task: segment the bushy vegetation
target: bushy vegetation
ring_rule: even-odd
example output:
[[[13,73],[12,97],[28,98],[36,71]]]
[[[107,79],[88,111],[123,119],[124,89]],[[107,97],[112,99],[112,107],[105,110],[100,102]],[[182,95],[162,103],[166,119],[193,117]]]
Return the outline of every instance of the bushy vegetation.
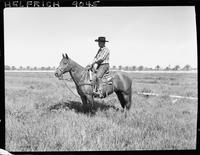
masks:
[[[189,149],[195,149],[196,145],[197,104],[196,100],[179,99],[175,102],[166,95],[170,94],[197,97],[197,74],[180,74],[169,73],[171,74],[161,73],[150,74],[144,73],[133,73],[129,74],[133,81],[133,104],[126,120],[121,110],[121,106],[115,94],[111,95],[104,100],[96,99],[92,111],[85,112],[80,99],[75,97],[66,88],[63,81],[56,79],[52,73],[10,73],[5,73],[5,82],[6,134],[6,150],[13,152],[18,151],[87,151],[110,150],[166,150]],[[160,93],[164,95],[158,97],[142,96],[137,94],[137,91]],[[67,81],[67,83],[76,94],[74,83]],[[69,78],[67,73],[65,78]]]
[[[176,65],[172,67],[169,65],[165,67],[160,67],[162,66],[157,65],[153,68],[149,67],[146,67],[142,65],[138,66],[132,65],[134,66],[121,66],[123,65],[116,66],[114,64],[111,68],[111,70],[116,70],[133,71],[181,71],[179,70],[186,71],[197,70],[197,68],[192,68],[192,66],[188,64],[184,65],[186,66],[181,67],[178,65]],[[46,67],[42,66],[43,67],[38,67],[34,66],[36,67],[28,66],[24,67],[22,66],[18,67],[14,66],[5,65],[4,68],[6,70],[35,70],[33,71],[38,70],[55,70],[56,68],[55,66],[51,67],[51,66]]]

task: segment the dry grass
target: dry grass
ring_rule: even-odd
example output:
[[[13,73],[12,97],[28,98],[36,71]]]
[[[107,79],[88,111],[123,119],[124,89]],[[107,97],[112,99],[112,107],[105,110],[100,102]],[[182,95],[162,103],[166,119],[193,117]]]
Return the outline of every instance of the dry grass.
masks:
[[[6,150],[11,151],[79,151],[117,150],[166,150],[195,149],[196,145],[197,104],[197,100],[178,99],[175,103],[172,98],[167,97],[168,94],[197,97],[197,74],[169,74],[161,73],[157,74],[139,73],[130,74],[133,80],[133,92],[140,91],[159,93],[165,95],[158,97],[150,97],[140,96],[134,93],[133,96],[133,105],[130,110],[129,117],[125,119],[119,102],[114,94],[103,100],[96,100],[92,111],[84,113],[80,99],[74,97],[65,87],[64,83],[54,78],[53,73],[6,73],[5,78],[5,87],[6,127]],[[73,82],[68,82],[72,89],[76,92]]]

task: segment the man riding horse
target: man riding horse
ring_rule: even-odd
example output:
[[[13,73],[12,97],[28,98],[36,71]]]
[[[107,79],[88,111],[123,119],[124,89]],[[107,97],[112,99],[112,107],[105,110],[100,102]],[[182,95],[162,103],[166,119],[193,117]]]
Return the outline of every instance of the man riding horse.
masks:
[[[103,75],[109,71],[109,57],[110,53],[109,49],[105,46],[105,43],[108,42],[105,37],[97,37],[99,38],[94,41],[98,42],[99,47],[100,47],[91,65],[89,65],[91,69],[92,67],[93,69],[95,74],[92,79],[91,82],[94,86],[94,90],[93,93],[98,96],[102,96],[101,91],[99,89],[99,83],[100,79],[104,76]]]
[[[106,97],[114,92],[115,92],[125,113],[125,118],[126,116],[127,110],[129,110],[131,106],[132,102],[132,80],[126,73],[118,71],[114,72],[113,71],[111,75],[107,75],[105,79],[103,75],[109,70],[109,51],[105,46],[105,42],[109,42],[107,41],[106,41],[105,37],[100,37],[96,40],[98,43],[100,48],[97,53],[92,64],[90,65],[93,69],[97,64],[97,71],[96,76],[92,79],[93,83],[95,83],[99,82],[99,79],[103,77],[103,78],[100,82],[99,88],[100,92],[99,98],[102,93],[102,97]],[[94,86],[89,81],[91,78],[91,73],[92,73],[90,68],[86,68],[80,65],[79,64],[68,57],[67,53],[66,53],[62,55],[62,58],[55,72],[55,76],[59,78],[59,79],[62,78],[63,74],[69,72],[70,75],[76,86],[77,91],[80,96],[81,100],[85,108],[88,105],[92,105],[94,104],[94,100],[95,94],[93,93],[94,89]]]

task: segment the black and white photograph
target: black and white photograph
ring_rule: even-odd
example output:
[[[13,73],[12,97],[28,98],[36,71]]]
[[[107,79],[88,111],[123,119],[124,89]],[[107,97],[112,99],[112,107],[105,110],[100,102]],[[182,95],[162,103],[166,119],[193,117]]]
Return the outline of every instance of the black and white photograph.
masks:
[[[137,7],[131,6],[129,7],[48,7],[44,8],[38,7],[7,7],[3,10],[4,20],[4,60],[5,82],[5,150],[10,152],[79,151],[126,151],[149,150],[195,150],[197,142],[197,111],[198,107],[197,54],[197,38],[195,6],[143,6]]]

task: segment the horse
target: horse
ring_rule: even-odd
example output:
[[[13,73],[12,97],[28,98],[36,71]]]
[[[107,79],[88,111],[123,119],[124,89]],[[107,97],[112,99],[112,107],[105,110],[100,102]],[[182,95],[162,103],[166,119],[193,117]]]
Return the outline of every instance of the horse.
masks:
[[[54,73],[57,78],[61,78],[65,73],[69,72],[71,77],[74,82],[76,86],[77,91],[80,96],[81,100],[82,100],[83,106],[90,105],[92,106],[94,102],[94,96],[95,98],[93,91],[94,86],[91,84],[90,79],[90,73],[87,67],[83,67],[74,61],[65,53],[66,54],[62,54],[62,59],[59,64],[59,65]],[[106,97],[114,92],[115,92],[120,102],[121,106],[123,109],[121,110],[125,113],[125,117],[127,116],[127,112],[130,108],[132,103],[132,81],[129,76],[125,73],[120,71],[114,71],[116,72],[112,72],[111,77],[112,84],[109,84],[105,82],[100,86],[103,95]]]

